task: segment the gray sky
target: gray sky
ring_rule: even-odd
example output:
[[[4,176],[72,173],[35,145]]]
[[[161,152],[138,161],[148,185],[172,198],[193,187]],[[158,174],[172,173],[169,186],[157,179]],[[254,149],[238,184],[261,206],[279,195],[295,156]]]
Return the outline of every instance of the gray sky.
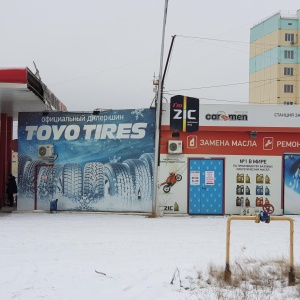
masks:
[[[0,67],[20,67],[27,66],[35,73],[34,60],[47,87],[72,111],[90,111],[96,108],[116,109],[149,107],[154,97],[152,81],[154,73],[158,75],[159,71],[163,18],[165,0],[114,0],[110,1],[96,0],[0,0],[1,5],[0,16],[0,34],[1,44]],[[251,26],[280,10],[288,10],[295,11],[300,8],[300,0],[253,0],[249,1],[233,0],[222,1],[178,0],[169,0],[165,40],[165,61],[170,45],[172,36],[177,35],[165,84],[166,100],[172,95],[179,94],[200,98],[202,103],[211,103],[215,104],[248,102],[249,39]],[[215,86],[237,84],[225,87]],[[181,36],[198,37],[197,39]]]

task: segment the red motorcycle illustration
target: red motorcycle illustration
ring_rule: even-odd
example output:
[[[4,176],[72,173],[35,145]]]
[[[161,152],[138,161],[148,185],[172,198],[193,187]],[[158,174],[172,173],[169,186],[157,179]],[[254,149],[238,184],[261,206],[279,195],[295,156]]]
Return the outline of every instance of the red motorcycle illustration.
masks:
[[[182,176],[180,174],[176,174],[173,172],[170,173],[170,174],[164,182],[159,185],[162,186],[163,186],[163,190],[165,193],[169,193],[171,189],[172,185],[173,187],[175,183],[182,180]]]

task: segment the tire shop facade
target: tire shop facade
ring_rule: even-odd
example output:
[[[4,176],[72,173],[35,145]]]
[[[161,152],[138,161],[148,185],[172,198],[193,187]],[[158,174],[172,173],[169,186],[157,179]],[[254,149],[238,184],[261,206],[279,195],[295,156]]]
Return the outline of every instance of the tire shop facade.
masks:
[[[151,212],[153,193],[154,155],[154,135],[155,109],[127,109],[129,110],[97,111],[87,113],[71,112],[35,112],[19,113],[18,124],[18,197],[17,210],[49,210],[50,201],[57,200],[57,210],[112,211]]]
[[[216,105],[204,104],[200,106],[198,99],[181,96],[173,96],[170,104],[162,104],[162,122],[161,129],[158,204],[166,213],[186,213],[192,215],[208,215],[241,214],[241,209],[247,207],[257,214],[265,204],[271,204],[274,208],[274,215],[289,214],[300,214],[300,106],[274,105]],[[173,175],[174,181],[169,180]]]

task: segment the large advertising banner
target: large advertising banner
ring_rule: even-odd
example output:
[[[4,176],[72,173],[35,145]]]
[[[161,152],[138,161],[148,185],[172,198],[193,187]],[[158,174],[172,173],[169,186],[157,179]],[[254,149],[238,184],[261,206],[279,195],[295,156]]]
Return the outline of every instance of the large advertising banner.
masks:
[[[300,156],[299,152],[294,154],[288,154],[284,155],[284,214],[300,214]]]
[[[200,170],[192,170],[188,175],[187,158],[194,159],[212,161],[216,159],[224,158],[224,206],[224,214],[242,214],[244,209],[246,214],[248,210],[254,213],[258,213],[263,210],[263,205],[269,204],[274,207],[274,215],[280,215],[283,213],[282,200],[282,156],[276,156],[222,155],[204,155],[174,155],[172,156],[162,155],[160,167],[161,181],[159,192],[159,205],[163,207],[165,213],[179,212],[180,213],[188,213],[188,177],[190,186],[199,186],[203,183],[207,187],[214,186],[217,174],[211,171],[203,172],[203,182],[201,182],[201,177]],[[300,194],[300,171],[298,180],[295,175],[297,168],[294,168],[293,173],[286,181],[289,188],[286,192],[285,197],[285,212],[289,203],[293,203],[293,211],[295,211],[295,206],[300,204],[296,200],[295,193]],[[293,190],[294,195],[290,202],[286,202],[287,195]],[[298,159],[297,167],[300,165],[300,153]]]
[[[50,112],[46,114],[41,112],[25,113],[19,113],[18,132],[19,164],[18,169],[18,210],[50,210],[50,201],[57,199],[58,209],[63,210],[119,211],[150,212],[152,207],[153,178],[154,168],[154,133],[155,109],[137,109],[135,110],[120,110],[97,112],[96,113]]]
[[[263,210],[263,205],[267,205],[271,204],[274,208],[274,215],[280,215],[283,213],[282,206],[281,178],[282,162],[282,157],[258,156],[227,156],[226,161],[226,210],[227,212],[239,214],[242,208],[255,208],[255,211],[259,211]]]

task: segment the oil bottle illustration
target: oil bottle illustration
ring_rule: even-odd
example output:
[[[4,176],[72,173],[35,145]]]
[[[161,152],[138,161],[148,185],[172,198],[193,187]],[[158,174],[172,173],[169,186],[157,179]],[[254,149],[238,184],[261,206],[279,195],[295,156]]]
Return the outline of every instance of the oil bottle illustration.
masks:
[[[270,178],[267,174],[265,177],[265,184],[270,184]]]
[[[246,195],[250,195],[250,189],[247,185],[246,188]]]
[[[239,195],[243,195],[244,193],[244,186],[242,185],[237,185],[236,190],[236,194]]]
[[[256,206],[263,206],[263,197],[256,197]]]
[[[174,211],[179,211],[179,206],[177,202],[175,202],[174,205]]]
[[[263,186],[261,185],[257,185],[256,188],[256,195],[263,195]]]
[[[248,197],[246,199],[246,204],[245,202],[246,206],[246,207],[250,207],[250,201]]]
[[[256,183],[263,183],[264,179],[264,175],[262,174],[256,174]]]
[[[239,183],[244,183],[244,174],[240,174],[238,173],[236,178],[236,182]]]
[[[247,173],[246,176],[246,183],[250,183],[250,177]]]
[[[236,206],[241,206],[241,199],[242,198],[238,197],[236,199]]]

